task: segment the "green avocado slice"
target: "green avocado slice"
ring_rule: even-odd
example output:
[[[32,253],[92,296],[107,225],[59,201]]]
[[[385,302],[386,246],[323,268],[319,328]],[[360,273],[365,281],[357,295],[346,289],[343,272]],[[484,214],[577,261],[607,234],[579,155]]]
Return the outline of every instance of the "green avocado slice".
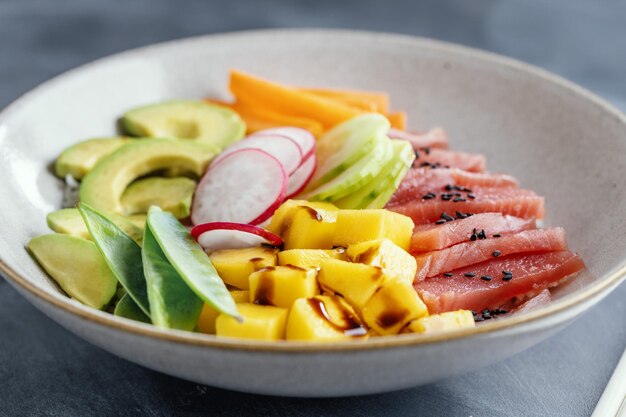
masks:
[[[117,287],[117,280],[107,265],[103,257],[93,242],[74,236],[59,234],[48,234],[32,238],[28,244],[28,248],[38,262],[42,267],[70,297],[74,298],[82,303],[100,310],[107,305],[116,293]]]
[[[79,197],[80,201],[106,213],[115,213],[124,214],[124,208],[120,200],[128,185],[138,178],[159,170],[173,168],[191,172],[198,177],[202,175],[211,159],[217,153],[215,148],[201,143],[169,139],[154,139],[133,142],[102,158],[96,165],[83,179],[80,189]]]
[[[121,202],[124,212],[132,214],[142,213],[146,213],[151,206],[155,205],[166,211],[170,212],[179,219],[185,218],[189,216],[193,194],[196,186],[196,182],[186,177],[165,178],[157,177],[148,177],[133,182],[124,192],[121,198]]]
[[[52,212],[47,215],[47,222],[50,229],[58,233],[71,235],[85,239],[92,240],[91,235],[78,209],[74,208],[67,208]],[[119,215],[113,214],[110,217],[112,221],[138,243],[141,244],[143,237],[143,224],[145,224],[145,217],[143,217],[143,222],[140,226],[134,223],[134,219]]]
[[[96,164],[101,158],[113,152],[131,141],[131,139],[119,137],[112,137],[110,138],[96,138],[83,141],[73,145],[63,151],[57,159],[55,163],[55,173],[58,177],[64,178],[69,174],[76,179],[82,179]]]
[[[123,115],[121,122],[124,129],[127,133],[135,136],[156,137],[166,137],[191,140],[208,144],[222,149],[245,136],[246,126],[240,116],[233,110],[201,101],[183,100],[159,103],[132,109]]]

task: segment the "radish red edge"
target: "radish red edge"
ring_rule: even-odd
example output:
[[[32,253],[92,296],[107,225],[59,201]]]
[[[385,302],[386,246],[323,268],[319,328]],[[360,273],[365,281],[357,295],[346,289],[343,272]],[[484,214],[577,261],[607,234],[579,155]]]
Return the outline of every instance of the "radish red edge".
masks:
[[[317,158],[315,154],[312,154],[309,159],[311,159],[313,162],[311,167],[309,167],[310,171],[306,175],[305,179],[299,187],[291,193],[285,197],[285,200],[289,199],[297,195],[303,191],[306,187],[310,181],[314,174],[317,167]],[[299,168],[303,168],[309,162],[308,158]],[[298,170],[294,174],[294,175],[289,177],[288,182],[288,188],[289,186],[289,180],[297,174],[298,174]]]
[[[269,136],[282,136],[293,141],[300,149],[302,154],[302,162],[306,161],[315,151],[316,139],[308,130],[292,127],[280,127],[278,128],[273,128],[257,131],[248,137]],[[299,136],[301,140],[297,139],[295,136]],[[292,132],[293,136],[289,136]]]
[[[280,247],[283,243],[282,239],[278,236],[262,228],[250,224],[229,222],[212,222],[198,225],[192,228],[191,233],[192,236],[197,242],[203,233],[215,230],[230,230],[252,234],[260,237],[266,240],[269,245]]]

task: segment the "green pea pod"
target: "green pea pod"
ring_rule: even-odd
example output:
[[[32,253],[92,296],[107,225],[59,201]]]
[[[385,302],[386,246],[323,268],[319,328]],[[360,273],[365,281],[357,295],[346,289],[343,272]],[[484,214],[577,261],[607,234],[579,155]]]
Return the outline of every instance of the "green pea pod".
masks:
[[[186,229],[171,213],[165,212],[157,207],[152,207],[148,213],[147,223],[159,245],[169,261],[186,283],[196,294],[200,298],[216,310],[230,316],[241,319],[234,300],[203,249],[193,238]]]
[[[150,310],[146,284],[143,271],[141,248],[133,239],[103,214],[84,203],[80,203],[78,208],[93,239],[110,269],[135,302],[147,316],[150,316]]]
[[[150,304],[151,318],[153,324],[159,327],[193,331],[196,325],[204,303],[189,287],[169,261],[156,240],[149,225],[144,229],[142,252],[143,265]],[[152,210],[149,216],[154,215]]]
[[[114,311],[114,315],[141,322],[146,323],[151,323],[150,317],[146,316],[139,306],[135,303],[128,293],[120,299],[116,306]]]

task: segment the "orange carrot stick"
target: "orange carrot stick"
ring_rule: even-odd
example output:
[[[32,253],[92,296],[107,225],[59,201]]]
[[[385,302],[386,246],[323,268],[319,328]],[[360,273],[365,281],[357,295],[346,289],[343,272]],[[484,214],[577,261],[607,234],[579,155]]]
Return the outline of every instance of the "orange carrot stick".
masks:
[[[389,97],[386,93],[354,90],[343,90],[320,88],[301,88],[300,91],[301,91],[336,100],[353,107],[370,112],[374,112],[387,113],[389,110]]]
[[[399,112],[394,112],[386,115],[392,127],[402,130],[406,130],[406,113],[402,111],[397,111]]]
[[[261,79],[233,69],[230,78],[230,90],[237,99],[251,105],[262,107],[277,113],[316,120],[320,122],[325,129],[330,128],[363,112],[337,101]]]

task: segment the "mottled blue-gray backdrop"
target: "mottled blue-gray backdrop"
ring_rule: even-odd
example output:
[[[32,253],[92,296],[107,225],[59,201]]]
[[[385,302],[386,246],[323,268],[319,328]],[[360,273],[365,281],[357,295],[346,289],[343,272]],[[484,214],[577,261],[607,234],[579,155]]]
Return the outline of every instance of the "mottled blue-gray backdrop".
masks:
[[[185,36],[253,28],[304,27],[356,28],[420,35],[478,47],[518,58],[551,70],[589,88],[626,110],[626,1],[611,0],[505,1],[496,0],[470,1],[465,0],[387,1],[352,0],[251,1],[79,0],[0,0],[0,107],[51,76],[98,57],[129,48]],[[166,416],[247,415],[270,416],[378,415],[477,416],[589,416],[626,344],[626,285],[557,336],[513,358],[471,374],[455,377],[432,385],[395,393],[358,398],[311,400],[272,398],[227,392],[160,375],[107,354],[69,334],[25,302],[4,280],[0,280],[0,416]]]

